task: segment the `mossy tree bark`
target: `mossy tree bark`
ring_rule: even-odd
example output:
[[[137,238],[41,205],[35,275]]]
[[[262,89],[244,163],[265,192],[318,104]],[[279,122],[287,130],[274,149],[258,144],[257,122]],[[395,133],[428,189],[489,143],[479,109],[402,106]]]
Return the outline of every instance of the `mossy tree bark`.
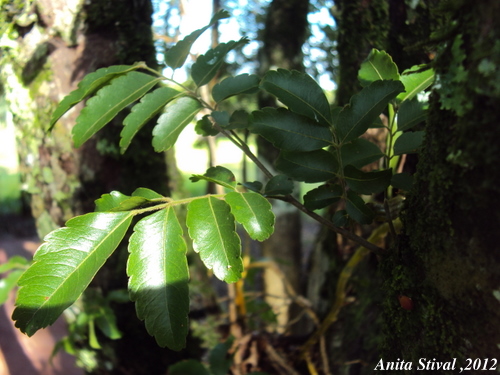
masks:
[[[152,37],[151,22],[152,6],[150,1],[109,1],[105,0],[73,1],[38,0],[33,2],[15,1],[2,3],[1,29],[3,36],[2,42],[1,79],[9,109],[13,115],[18,135],[18,147],[24,181],[40,238],[63,224],[70,218],[94,210],[94,200],[115,189],[129,195],[136,187],[147,187],[164,194],[170,193],[165,156],[153,152],[149,130],[140,133],[124,156],[119,156],[118,139],[122,124],[119,120],[109,125],[78,150],[72,147],[71,130],[81,106],[69,113],[59,121],[51,133],[46,133],[52,111],[60,100],[73,89],[83,76],[99,68],[115,64],[131,64],[137,61],[146,61],[151,68],[156,66],[155,51]],[[95,373],[120,373],[148,374],[164,372],[168,363],[179,358],[158,347],[153,339],[147,335],[144,326],[136,317],[133,303],[115,305],[119,328],[124,332],[123,338],[116,341],[107,340],[104,336],[99,336],[103,350],[96,355]],[[117,250],[91,285],[92,292],[104,297],[113,290],[126,288],[125,265],[127,250],[125,246]],[[95,298],[86,293],[83,306],[95,304]],[[79,345],[89,353],[93,352],[84,339]]]
[[[495,18],[500,12],[500,3],[490,0],[481,2],[463,1],[452,3],[441,1],[433,9],[434,23],[440,27],[434,35],[438,48],[435,66],[439,84],[434,90],[431,99],[430,116],[426,125],[426,136],[417,170],[416,184],[404,215],[404,233],[399,248],[387,259],[383,260],[386,293],[385,310],[386,334],[384,360],[402,359],[413,363],[412,373],[416,373],[419,358],[448,362],[457,357],[457,366],[467,366],[466,358],[483,360],[500,357],[500,255],[498,251],[500,238],[497,226],[500,221],[500,173],[499,114],[498,105],[500,97],[500,27]],[[402,310],[397,301],[398,293],[412,298],[415,308],[410,311]],[[428,369],[417,373],[436,373]],[[458,373],[457,369],[440,373]]]

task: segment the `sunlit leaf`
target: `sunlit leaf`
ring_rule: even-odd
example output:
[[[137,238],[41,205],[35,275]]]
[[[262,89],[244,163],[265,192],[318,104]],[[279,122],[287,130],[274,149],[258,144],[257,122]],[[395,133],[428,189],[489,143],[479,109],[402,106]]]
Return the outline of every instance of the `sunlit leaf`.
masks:
[[[427,107],[426,103],[418,101],[416,98],[410,100],[406,100],[402,102],[399,108],[397,118],[397,127],[399,131],[403,131],[408,130],[425,120],[427,116]]]
[[[76,123],[72,130],[72,134],[75,147],[79,147],[86,141],[115,117],[123,109],[140,98],[156,84],[160,81],[160,79],[143,73],[133,71],[112,80],[110,84],[99,90],[96,95],[89,99],[77,118]]]
[[[254,111],[251,116],[251,121],[249,129],[252,132],[261,135],[272,143],[278,148],[287,151],[311,151],[320,149],[328,146],[332,144],[332,134],[329,128],[321,125],[307,117],[295,113],[283,108],[265,108],[260,111]]]
[[[116,316],[114,312],[107,303],[105,306],[100,306],[99,311],[99,315],[95,317],[95,323],[97,326],[105,336],[113,340],[120,339],[123,335],[119,329],[117,325]]]
[[[199,36],[218,21],[222,19],[229,18],[230,16],[228,12],[224,10],[220,10],[213,16],[208,25],[200,29],[196,30],[177,43],[166,52],[165,56],[165,60],[168,66],[174,69],[176,69],[184,65],[185,62],[192,46]]]
[[[130,196],[125,195],[118,191],[113,191],[107,194],[103,194],[100,198],[95,201],[96,206],[95,211],[101,212],[108,211],[112,210],[112,209],[117,207],[123,202],[130,198]]]
[[[343,166],[350,165],[360,168],[366,165],[376,161],[380,159],[384,155],[378,146],[364,138],[357,138],[351,142],[344,144],[341,148],[341,154],[342,162]]]
[[[153,141],[152,141],[155,151],[159,152],[169,150],[175,143],[179,135],[186,126],[191,122],[202,107],[200,102],[198,100],[188,96],[184,96],[177,99],[168,105],[165,113],[160,116],[158,123],[153,130]]]
[[[87,74],[78,84],[78,88],[66,96],[59,104],[53,113],[51,118],[49,131],[51,130],[59,118],[63,116],[67,111],[80,102],[97,91],[111,80],[130,71],[138,69],[145,66],[145,64],[141,62],[133,65],[117,65],[99,69],[92,73]]]
[[[249,42],[247,38],[243,38],[238,41],[230,41],[226,43],[221,43],[214,48],[209,50],[204,54],[199,56],[196,61],[192,66],[191,71],[191,75],[198,88],[210,82],[215,76],[222,65],[226,56],[231,50]]]
[[[160,194],[150,189],[140,187],[142,188],[137,188],[132,194],[132,196],[136,196],[145,198],[150,200],[153,199],[163,198],[164,197]]]
[[[346,182],[350,189],[361,194],[368,194],[383,192],[390,184],[392,173],[391,169],[369,172],[364,172],[351,165],[347,165],[344,169],[344,175]]]
[[[213,87],[212,92],[213,99],[218,103],[230,97],[235,95],[246,94],[254,93],[258,91],[260,79],[257,75],[251,74],[241,74],[234,77],[228,77]]]
[[[415,132],[405,132],[399,136],[394,145],[394,154],[399,155],[417,152],[423,142],[424,137],[426,132],[422,131],[417,131]]]
[[[308,75],[297,71],[290,71],[283,69],[279,69],[276,71],[268,71],[261,83],[261,87],[276,97],[292,111],[299,114],[306,116],[323,125],[328,126],[332,123],[329,103],[323,91],[316,81]]]
[[[158,344],[162,347],[166,346],[174,350],[181,350],[184,346],[189,327],[188,323],[189,299],[188,281],[189,277],[186,255],[187,247],[183,237],[183,230],[172,207],[168,207],[144,218],[135,225],[133,234],[130,239],[129,249],[130,255],[127,265],[127,273],[129,277],[129,291],[131,299],[136,302],[136,309],[139,319],[144,320],[148,333],[154,336]]]
[[[288,176],[284,175],[276,175],[269,180],[266,185],[264,191],[265,196],[282,195],[287,195],[292,193],[294,188],[294,184],[292,180]]]
[[[281,152],[276,162],[276,168],[287,175],[298,181],[313,183],[314,182],[323,182],[335,177],[338,172],[338,163],[333,154],[324,150],[315,150],[317,151],[305,152]]]
[[[434,73],[433,69],[429,69],[421,70],[425,67],[421,66],[414,66],[411,68],[406,70],[401,74],[400,79],[405,87],[405,92],[401,93],[396,98],[401,101],[413,99],[419,92],[421,92],[430,86],[434,81]]]
[[[345,143],[354,140],[364,133],[375,121],[380,114],[387,106],[390,101],[395,98],[397,94],[403,91],[404,87],[400,81],[375,81],[358,93],[352,97],[350,103],[342,109],[335,124],[335,128],[338,138],[341,143]]]
[[[127,212],[108,213],[98,212],[76,217],[68,221],[65,226],[50,233],[44,238],[44,242],[35,254],[33,264],[24,273],[19,281],[20,287],[13,316],[17,326],[23,332],[31,336],[38,330],[54,323],[55,321],[67,307],[71,306],[87,287],[97,272],[122,240],[131,222],[133,215]]]
[[[262,195],[254,193],[249,193],[231,192],[225,195],[225,200],[229,205],[236,221],[243,225],[243,226],[251,238],[255,240],[262,241],[266,239],[273,233],[274,227],[274,216],[271,204]]]
[[[369,224],[372,222],[374,215],[373,211],[367,206],[363,199],[354,192],[349,190],[347,193],[346,206],[346,210],[348,214],[352,219],[361,224]]]
[[[121,132],[120,146],[120,150],[122,154],[124,153],[130,144],[132,139],[143,126],[154,117],[163,110],[164,106],[181,94],[176,90],[169,87],[162,87],[143,96],[139,103],[132,107],[130,114],[123,121],[124,128]]]
[[[199,253],[202,260],[206,267],[213,270],[216,277],[229,283],[238,281],[241,277],[243,266],[241,255],[241,246],[240,239],[235,230],[235,220],[230,210],[230,206],[225,202],[210,196],[205,198],[196,199],[189,203],[186,223],[188,227],[190,237],[193,241],[193,247],[195,251]]]
[[[224,167],[220,166],[215,166],[208,169],[204,175],[193,175],[189,178],[192,182],[196,182],[202,180],[212,182],[225,187],[229,189],[234,190],[236,186],[236,180],[234,174],[228,169]]]
[[[341,186],[336,184],[337,185],[323,185],[316,188],[307,192],[304,197],[304,205],[310,210],[315,210],[323,208],[335,203],[342,197],[343,193]]]
[[[358,74],[358,78],[362,86],[366,86],[375,81],[380,80],[399,80],[400,78],[396,64],[393,61],[391,56],[384,51],[380,51],[373,48],[366,60],[362,63]]]

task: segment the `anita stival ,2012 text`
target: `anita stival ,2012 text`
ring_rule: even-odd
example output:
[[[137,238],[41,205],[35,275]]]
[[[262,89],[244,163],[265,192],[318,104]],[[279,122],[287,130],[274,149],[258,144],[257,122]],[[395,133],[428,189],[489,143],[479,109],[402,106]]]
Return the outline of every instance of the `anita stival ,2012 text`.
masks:
[[[437,370],[450,371],[457,370],[459,374],[465,371],[489,371],[487,370],[496,371],[497,369],[498,360],[494,358],[490,359],[487,358],[483,359],[474,359],[466,358],[464,365],[458,365],[456,357],[449,361],[437,361],[436,359],[420,358],[417,365],[416,370],[421,371]],[[397,361],[386,361],[380,359],[374,369],[375,371],[400,370],[410,370],[414,369],[414,363],[410,361],[405,361],[398,358]]]

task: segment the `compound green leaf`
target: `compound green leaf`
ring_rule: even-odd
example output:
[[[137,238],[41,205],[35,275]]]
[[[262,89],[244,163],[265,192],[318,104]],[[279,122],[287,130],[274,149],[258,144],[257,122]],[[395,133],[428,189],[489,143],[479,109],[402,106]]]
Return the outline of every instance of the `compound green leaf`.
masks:
[[[197,182],[201,180],[212,182],[225,187],[229,189],[234,190],[236,186],[236,180],[234,174],[228,169],[224,167],[220,166],[215,166],[208,169],[204,175],[193,175],[189,179],[193,182]]]
[[[143,96],[139,103],[132,107],[130,114],[123,121],[124,128],[121,132],[120,147],[120,152],[123,154],[130,144],[132,139],[144,125],[159,113],[160,113],[165,106],[167,104],[178,96],[180,92],[169,87],[161,87]]]
[[[135,302],[138,319],[144,320],[148,333],[154,336],[159,346],[179,350],[185,346],[185,341],[188,331],[189,295],[188,284],[189,274],[186,255],[187,247],[183,237],[183,231],[174,211],[173,207],[168,207],[142,219],[135,225],[134,230],[129,242],[129,249],[130,255],[127,265],[127,274],[129,278],[129,291],[131,300]]]
[[[427,107],[426,103],[420,101],[416,98],[411,99],[403,101],[400,106],[398,111],[397,118],[397,125],[398,131],[403,131],[408,130],[425,120],[427,116]]]
[[[235,282],[239,280],[243,271],[243,265],[241,255],[241,246],[240,239],[235,230],[235,221],[228,204],[222,200],[209,196],[209,197],[197,199],[189,203],[186,222],[190,237],[193,241],[193,247],[195,251],[199,253],[202,260],[207,268],[212,269],[216,277],[228,283]]]
[[[305,194],[304,199],[304,206],[310,210],[315,210],[323,208],[328,206],[338,201],[342,197],[343,193],[341,186],[336,184],[337,185],[323,185],[311,190]]]
[[[287,195],[292,193],[294,188],[294,184],[292,180],[288,176],[284,175],[276,175],[271,178],[267,183],[264,190],[264,196],[283,195]]]
[[[400,79],[403,84],[405,88],[405,92],[401,93],[396,98],[401,101],[409,100],[413,98],[418,94],[430,86],[434,81],[434,73],[433,69],[420,70],[425,66],[419,65],[406,70],[402,73]]]
[[[329,103],[323,91],[316,81],[308,75],[297,71],[290,71],[283,69],[279,69],[276,71],[269,71],[264,77],[261,83],[261,87],[276,97],[292,111],[299,114],[306,116],[325,126],[329,126],[332,122],[332,120]]]
[[[375,122],[377,118],[387,106],[390,101],[395,98],[397,94],[403,91],[404,87],[400,81],[375,81],[355,95],[351,99],[350,104],[346,105],[339,114],[338,118],[335,124],[335,129],[339,140],[341,144],[351,141],[357,138],[361,135]]]
[[[295,113],[283,108],[265,108],[262,110],[253,112],[251,118],[249,130],[254,133],[261,135],[278,148],[287,151],[311,151],[321,149],[332,144],[332,134],[329,127],[325,127],[307,117]]]
[[[109,210],[111,212],[115,212],[128,211],[136,209],[150,202],[150,200],[140,196],[133,196],[123,201],[117,206]]]
[[[243,94],[247,94],[254,93],[258,91],[260,79],[257,75],[253,74],[241,74],[234,77],[228,77],[219,83],[213,86],[212,93],[213,98],[217,104],[218,103],[232,96]]]
[[[383,192],[390,184],[392,175],[392,171],[391,169],[369,172],[364,172],[351,165],[347,165],[344,169],[344,177],[349,188],[358,193],[363,194],[369,194]]]
[[[248,42],[248,38],[243,38],[238,41],[230,41],[226,43],[221,43],[216,47],[207,51],[204,55],[200,55],[192,66],[191,73],[193,80],[196,84],[198,88],[210,82],[215,76],[222,65],[227,54],[233,49]]]
[[[243,225],[243,226],[251,238],[255,240],[262,241],[266,240],[274,232],[274,222],[275,218],[273,213],[271,204],[260,194],[250,192],[246,193],[236,192],[231,192],[225,195],[225,200],[231,208],[231,211],[237,222]]]
[[[170,149],[175,143],[179,135],[186,126],[191,122],[202,107],[200,101],[188,96],[181,97],[169,104],[165,113],[160,116],[158,123],[153,130],[153,139],[152,143],[155,151],[160,152]]]
[[[353,191],[349,190],[347,193],[346,206],[346,210],[348,214],[352,219],[361,224],[369,224],[372,222],[374,215],[373,211],[367,206],[363,199],[359,196]]]
[[[372,49],[372,50],[367,58],[361,65],[358,74],[358,78],[362,86],[366,86],[375,81],[380,80],[399,80],[400,78],[396,64],[393,61],[391,56],[384,51],[380,51],[376,49]]]
[[[77,118],[76,123],[72,131],[73,139],[75,147],[79,147],[93,135],[103,127],[117,115],[120,111],[140,98],[156,84],[162,79],[150,75],[133,71],[113,79],[110,84],[100,89],[95,96],[89,99]]]
[[[224,10],[220,10],[213,16],[208,25],[200,29],[196,30],[177,43],[171,48],[169,49],[165,55],[165,60],[168,66],[172,68],[172,69],[176,69],[184,65],[185,62],[192,46],[199,36],[218,21],[222,19],[229,18],[229,13]]]
[[[397,139],[394,145],[394,154],[399,155],[413,153],[417,152],[423,142],[424,137],[425,133],[424,131],[417,131],[415,132],[406,132],[400,135]]]
[[[343,166],[350,165],[359,168],[376,161],[383,157],[384,155],[377,145],[363,138],[357,138],[351,142],[347,143],[342,146],[340,151],[341,153],[342,162]]]
[[[19,281],[20,287],[13,316],[17,326],[23,332],[30,336],[38,330],[54,323],[64,310],[73,304],[87,287],[95,275],[122,240],[131,222],[133,215],[127,212],[106,213],[102,212],[96,212],[73,218],[67,222],[65,227],[56,230],[50,233],[44,238],[44,242],[35,254],[33,263],[25,272]]]
[[[95,72],[86,75],[80,82],[77,89],[68,94],[59,104],[53,113],[51,118],[49,131],[51,130],[59,118],[63,116],[67,111],[87,97],[93,94],[111,80],[130,71],[144,67],[146,65],[143,62],[132,65],[117,65],[105,68],[99,69]]]
[[[315,150],[317,151],[305,152],[281,152],[276,162],[276,168],[287,175],[291,177],[295,180],[312,183],[317,182],[323,182],[335,177],[338,172],[338,162],[332,153],[324,150]]]

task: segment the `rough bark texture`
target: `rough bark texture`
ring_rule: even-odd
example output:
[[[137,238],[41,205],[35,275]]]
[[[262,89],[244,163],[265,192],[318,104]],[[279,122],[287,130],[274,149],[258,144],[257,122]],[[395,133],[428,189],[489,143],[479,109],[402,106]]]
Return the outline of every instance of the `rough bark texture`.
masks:
[[[262,74],[271,69],[283,68],[304,71],[303,64],[302,46],[306,39],[308,28],[307,17],[309,6],[309,0],[273,0],[267,11],[265,26],[262,36],[263,46],[259,52],[260,72]],[[274,235],[262,244],[262,251],[264,256],[274,260],[282,270],[295,290],[300,292],[301,286],[301,224],[299,212],[295,209],[279,202],[274,204],[277,217]],[[282,326],[288,323],[296,313],[294,307],[290,308],[286,303],[288,295],[283,280],[273,270],[265,270],[264,277],[266,288],[266,293],[279,298],[269,297],[267,300],[278,314],[278,324]],[[258,149],[259,155],[268,165],[272,165],[279,151],[263,138],[258,138]],[[259,99],[259,107],[276,106],[274,97],[262,95]]]
[[[416,373],[419,357],[447,361],[457,357],[457,366],[467,366],[466,358],[499,358],[500,326],[500,255],[498,251],[500,212],[499,196],[500,177],[499,114],[498,110],[500,73],[500,28],[495,17],[500,13],[500,4],[495,0],[481,2],[465,1],[453,3],[442,1],[433,9],[434,23],[442,26],[435,35],[439,47],[435,66],[440,85],[435,89],[431,99],[430,115],[426,127],[426,139],[421,153],[414,193],[408,203],[404,217],[405,233],[396,252],[382,263],[387,297],[385,304],[386,320],[385,360],[403,359],[413,363],[412,373]],[[397,301],[398,293],[413,298],[414,309],[410,311],[401,309]],[[440,373],[458,373],[454,370]],[[435,373],[430,370],[417,373]]]

